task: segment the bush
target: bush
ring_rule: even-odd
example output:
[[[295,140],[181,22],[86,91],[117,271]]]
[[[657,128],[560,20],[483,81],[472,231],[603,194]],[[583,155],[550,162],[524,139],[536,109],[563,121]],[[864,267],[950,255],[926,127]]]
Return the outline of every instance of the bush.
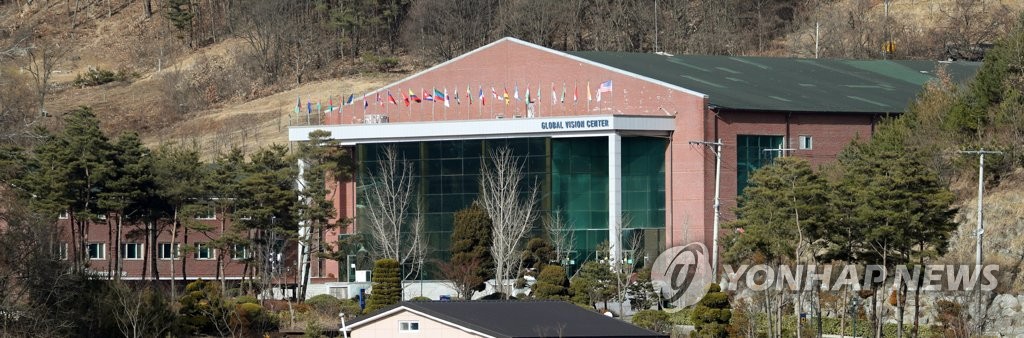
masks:
[[[728,294],[724,293],[717,284],[710,284],[708,292],[698,303],[694,308],[691,314],[691,320],[693,321],[695,328],[694,336],[701,337],[727,337],[727,326],[731,318],[731,312]]]
[[[329,316],[337,316],[342,307],[342,301],[335,297],[327,294],[322,294],[310,298],[305,301],[306,305],[310,306],[312,310],[322,315]]]
[[[126,81],[135,76],[135,74],[128,73],[127,71],[123,70],[116,72],[99,68],[90,68],[86,73],[77,75],[73,83],[76,87],[96,86],[117,81]]]
[[[278,318],[258,304],[250,303],[242,303],[235,306],[234,314],[231,318],[231,325],[241,328],[243,336],[262,336],[264,333],[277,330],[279,325]]]
[[[422,296],[418,296],[413,298],[412,297],[411,301],[432,301],[432,299],[428,297]]]
[[[555,265],[545,265],[536,282],[532,287],[533,293],[533,297],[537,299],[562,300],[569,300],[569,282],[566,276],[566,272],[562,267]]]
[[[672,327],[671,316],[666,312],[655,310],[644,310],[634,313],[632,323],[637,326],[650,330],[662,333],[669,333]]]
[[[238,304],[250,303],[253,304],[260,304],[259,300],[256,297],[248,295],[243,295],[234,298],[235,303]]]
[[[389,72],[395,69],[399,64],[399,59],[395,57],[389,57],[381,56],[373,54],[363,54],[362,59],[363,57],[364,62],[368,63],[374,67],[377,70],[381,72]]]
[[[397,303],[401,300],[402,294],[400,271],[399,263],[393,259],[381,259],[376,261],[372,273],[372,292],[369,297],[365,311],[367,313],[371,313],[375,311]]]

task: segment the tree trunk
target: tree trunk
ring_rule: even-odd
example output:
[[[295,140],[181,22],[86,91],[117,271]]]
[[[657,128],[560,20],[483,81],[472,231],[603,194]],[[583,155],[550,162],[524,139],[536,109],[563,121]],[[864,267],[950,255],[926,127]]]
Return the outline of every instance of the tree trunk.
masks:
[[[187,256],[181,256],[181,268],[182,286],[187,285]],[[183,239],[182,244],[188,245],[189,227],[183,227]]]
[[[171,256],[170,273],[171,298],[176,300],[175,275],[175,259],[183,259],[183,257],[177,257],[178,251],[175,246],[176,246],[176,239],[178,224],[178,209],[176,206],[174,209],[172,224],[170,246],[170,258]]]
[[[122,218],[123,211],[119,211],[117,214],[116,233],[115,237],[118,244],[119,251],[122,236],[123,228],[123,216]],[[123,261],[120,253],[116,258],[115,269],[117,273],[115,279],[120,280],[121,278],[121,272],[123,269]]]
[[[153,13],[152,10],[152,4],[151,0],[145,0],[143,1],[144,5],[145,18],[147,19],[151,18]]]
[[[111,255],[111,257],[108,257],[107,264],[107,278],[108,280],[112,278],[113,271],[115,264],[114,262],[119,258],[117,247],[117,239],[113,237],[113,225],[108,218],[105,222],[107,223],[108,231],[108,239],[113,239],[111,246],[115,247],[106,249],[108,255],[110,255],[111,249],[113,249],[114,255]]]

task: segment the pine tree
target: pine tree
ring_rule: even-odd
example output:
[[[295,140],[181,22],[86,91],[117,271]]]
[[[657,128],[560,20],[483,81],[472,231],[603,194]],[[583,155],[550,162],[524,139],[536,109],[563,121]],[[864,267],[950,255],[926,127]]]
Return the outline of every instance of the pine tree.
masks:
[[[144,219],[144,216],[150,214],[149,209],[153,208],[156,197],[156,183],[152,171],[152,159],[151,152],[141,142],[136,133],[125,133],[119,137],[113,148],[113,162],[115,170],[108,185],[108,189],[100,194],[98,203],[104,210],[108,210],[114,213],[114,225],[116,229],[111,235],[114,252],[112,271],[116,272],[121,270],[121,245],[120,240],[124,233],[124,224],[136,224]],[[121,273],[115,273],[118,279]]]
[[[401,301],[402,297],[402,290],[399,264],[395,259],[384,258],[376,261],[372,273],[372,292],[369,297],[365,311],[367,313],[372,313],[378,310],[397,303]]]
[[[710,284],[708,291],[700,301],[695,306],[691,313],[691,319],[695,328],[694,337],[727,337],[728,333],[727,327],[731,318],[729,295],[721,291],[720,287],[716,284]]]
[[[537,281],[532,287],[532,297],[537,299],[558,300],[569,300],[569,282],[566,276],[566,272],[561,266],[555,265],[546,265],[537,277]]]
[[[287,148],[275,145],[251,154],[249,162],[245,165],[244,176],[240,182],[237,197],[237,207],[236,214],[239,218],[238,224],[240,231],[252,234],[255,268],[263,274],[259,277],[265,283],[269,283],[279,271],[269,264],[278,264],[277,255],[283,250],[278,244],[297,238],[297,228],[295,213],[295,202],[298,197],[293,185],[296,174],[295,162],[287,155]]]
[[[168,209],[164,211],[164,215],[169,219],[171,239],[170,244],[172,248],[179,245],[183,254],[188,251],[186,247],[187,241],[187,228],[198,225],[193,218],[206,210],[202,209],[207,200],[202,185],[204,181],[204,174],[197,147],[193,146],[163,146],[154,153],[154,162],[153,171],[160,199]],[[178,261],[172,261],[171,268],[171,286],[172,298],[175,298],[175,273],[179,270],[184,281],[187,277],[185,273],[186,264],[184,259],[180,259],[181,267],[180,271],[176,266]],[[155,228],[150,230],[151,243],[156,243],[156,239],[160,230]],[[184,227],[186,231],[183,239],[185,243],[178,244],[177,239],[179,234],[178,230]],[[156,263],[153,268],[156,272]]]
[[[482,291],[485,287],[485,281],[494,278],[494,263],[490,252],[491,234],[491,221],[484,209],[475,203],[470,206],[455,213],[454,218],[454,224],[449,248],[452,256],[450,262],[451,266],[462,266],[473,265],[477,277],[479,282],[474,285],[468,285],[461,289],[471,291]],[[465,299],[471,299],[472,293],[461,295]]]

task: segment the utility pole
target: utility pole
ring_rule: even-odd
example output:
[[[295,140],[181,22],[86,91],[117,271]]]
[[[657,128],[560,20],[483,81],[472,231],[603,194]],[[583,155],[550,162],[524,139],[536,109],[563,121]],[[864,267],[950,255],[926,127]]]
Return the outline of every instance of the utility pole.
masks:
[[[715,189],[713,209],[714,213],[713,226],[712,259],[711,263],[713,280],[717,283],[718,279],[717,271],[718,263],[718,258],[720,218],[720,187],[722,148],[723,144],[720,138],[716,142],[706,141],[690,141],[689,144],[694,145],[700,145],[709,147],[716,157],[715,184]]]
[[[987,151],[982,148],[978,150],[971,150],[959,151],[959,153],[975,155],[979,156],[978,189],[978,193],[976,242],[976,268],[980,268],[982,264],[983,232],[984,234],[983,211],[984,174],[984,159],[986,154],[999,155],[1004,153],[1000,151]]]

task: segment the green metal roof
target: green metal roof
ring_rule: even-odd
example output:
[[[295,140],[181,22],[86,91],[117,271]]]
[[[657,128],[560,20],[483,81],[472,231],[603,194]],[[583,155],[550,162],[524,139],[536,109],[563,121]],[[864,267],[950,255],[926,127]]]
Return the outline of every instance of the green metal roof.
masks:
[[[729,109],[807,112],[897,113],[905,110],[928,81],[935,79],[937,66],[944,65],[953,80],[962,83],[971,78],[981,66],[976,62],[958,62],[814,59],[690,55],[674,56],[651,54],[613,52],[569,52],[574,56],[706,94],[713,105]]]

